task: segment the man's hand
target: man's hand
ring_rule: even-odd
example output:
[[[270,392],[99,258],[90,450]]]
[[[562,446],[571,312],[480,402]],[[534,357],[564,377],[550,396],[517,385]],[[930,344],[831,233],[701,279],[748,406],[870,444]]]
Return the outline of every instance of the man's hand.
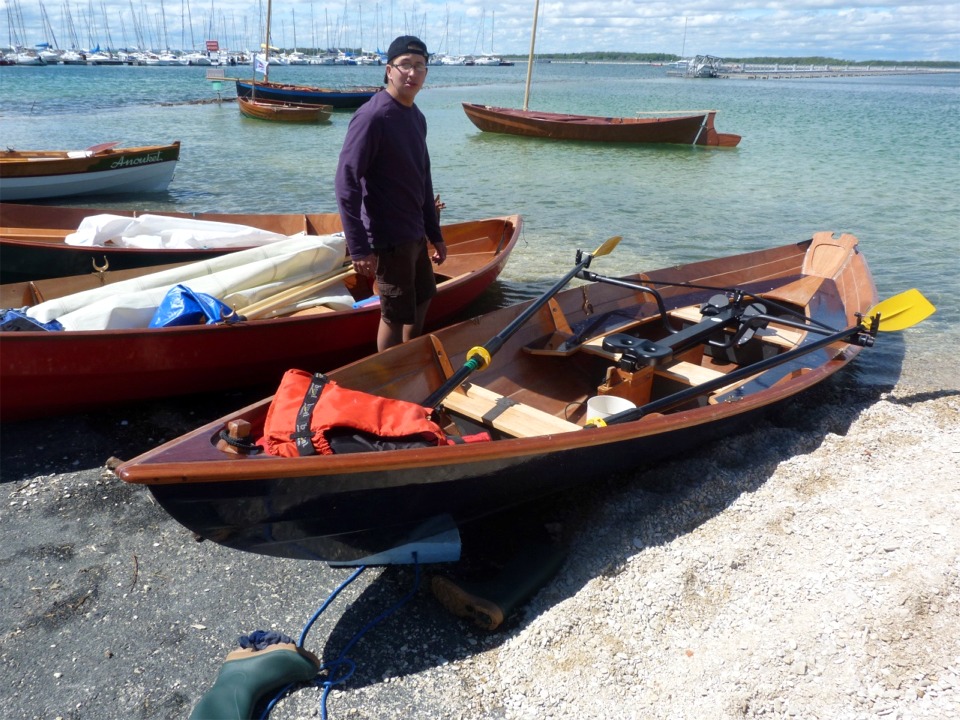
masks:
[[[369,278],[374,278],[376,274],[377,260],[375,254],[372,253],[362,258],[353,260],[353,267],[359,275]]]
[[[443,263],[447,255],[447,249],[445,243],[442,242],[433,244],[434,248],[434,251],[431,258],[434,263],[438,265]]]

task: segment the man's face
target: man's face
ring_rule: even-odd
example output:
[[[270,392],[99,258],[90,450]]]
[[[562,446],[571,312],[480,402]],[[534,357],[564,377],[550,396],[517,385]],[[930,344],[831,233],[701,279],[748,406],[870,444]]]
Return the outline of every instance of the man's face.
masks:
[[[414,98],[424,84],[428,68],[426,59],[421,55],[415,53],[396,56],[388,66],[388,90],[392,90],[391,94],[402,102],[412,104]]]

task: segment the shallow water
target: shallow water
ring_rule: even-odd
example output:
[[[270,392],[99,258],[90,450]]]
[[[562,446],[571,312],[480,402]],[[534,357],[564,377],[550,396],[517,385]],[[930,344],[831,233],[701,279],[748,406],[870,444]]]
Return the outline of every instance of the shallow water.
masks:
[[[874,272],[881,299],[916,286],[939,308],[935,316],[902,334],[884,337],[858,361],[858,382],[891,384],[901,371],[922,386],[959,388],[960,377],[952,351],[960,339],[958,303],[960,144],[954,125],[960,106],[960,74],[785,80],[691,80],[666,77],[663,67],[585,64],[536,64],[530,107],[545,110],[628,116],[640,111],[718,109],[717,130],[744,136],[737,149],[586,144],[532,140],[480,133],[463,114],[461,102],[521,106],[527,67],[432,67],[418,103],[427,116],[435,185],[447,206],[443,216],[447,222],[519,212],[525,218],[525,234],[488,304],[533,297],[570,268],[577,248],[592,249],[612,234],[625,238],[614,254],[595,262],[597,272],[620,274],[805,239],[821,229],[855,233]],[[128,144],[183,141],[182,157],[168,193],[126,201],[78,201],[74,204],[184,210],[281,212],[334,211],[333,174],[350,113],[337,112],[329,124],[302,127],[270,124],[241,118],[234,103],[196,103],[217,97],[202,67],[0,67],[0,144],[21,149],[74,149],[116,139]],[[271,70],[271,79],[321,85],[380,84],[382,67],[290,67]],[[247,77],[250,72],[230,67],[228,74]],[[225,83],[222,97],[234,97],[233,86]]]

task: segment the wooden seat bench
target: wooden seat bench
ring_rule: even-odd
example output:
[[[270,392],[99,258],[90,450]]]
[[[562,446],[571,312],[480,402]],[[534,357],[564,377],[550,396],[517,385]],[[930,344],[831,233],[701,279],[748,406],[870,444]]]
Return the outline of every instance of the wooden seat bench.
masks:
[[[515,437],[531,437],[576,431],[582,428],[578,425],[528,405],[516,402],[495,392],[473,384],[464,384],[461,389],[453,392],[444,399],[442,404],[447,409]]]
[[[724,373],[714,369],[685,361],[679,361],[656,367],[654,371],[656,375],[686,383],[694,386],[723,377]]]

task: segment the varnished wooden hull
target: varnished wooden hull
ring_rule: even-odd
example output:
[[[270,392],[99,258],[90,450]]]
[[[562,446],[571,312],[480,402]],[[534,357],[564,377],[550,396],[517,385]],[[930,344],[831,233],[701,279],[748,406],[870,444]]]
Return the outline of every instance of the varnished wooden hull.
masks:
[[[463,103],[464,112],[481,131],[556,140],[626,143],[658,143],[732,147],[737,145],[741,139],[739,135],[719,133],[714,128],[715,110],[692,115],[642,118],[628,118],[575,115],[495,107],[467,103]]]
[[[276,122],[312,124],[329,121],[333,107],[327,105],[309,105],[261,99],[238,97],[238,106],[242,115],[249,118]]]
[[[29,331],[0,333],[0,422],[82,411],[113,404],[232,388],[274,385],[288,368],[302,366],[330,369],[374,351],[380,312],[378,304],[355,309],[248,321],[230,324],[94,331],[59,332]],[[437,327],[457,317],[490,286],[504,268],[522,229],[522,219],[515,215],[441,226],[448,245],[448,259],[438,269],[438,295],[431,304],[427,320],[429,327]],[[83,279],[54,279],[33,284],[46,300],[61,296],[60,285],[75,293],[82,282],[95,287],[99,278],[90,274]],[[16,307],[37,303],[29,283],[1,288],[6,305]],[[352,277],[346,285],[359,301],[371,294],[369,283]]]
[[[669,338],[652,297],[637,290],[599,282],[561,292],[507,339],[488,367],[444,399],[445,420],[455,420],[465,432],[486,426],[494,441],[392,451],[285,458],[264,455],[229,455],[215,448],[218,435],[230,419],[242,418],[253,425],[252,439],[261,435],[269,397],[121,465],[116,471],[124,481],[145,484],[173,517],[196,533],[236,549],[277,556],[341,562],[366,562],[373,555],[405,544],[439,526],[462,525],[492,513],[616,472],[638,468],[730,433],[839,371],[859,353],[859,346],[807,331],[765,330],[742,347],[717,349],[704,340],[683,350],[662,367],[644,366],[621,374],[618,358],[592,341],[618,329],[642,339]],[[664,304],[676,328],[686,308],[709,299],[721,288],[737,288],[778,302],[829,326],[845,330],[877,300],[870,271],[853,241],[835,252],[829,249],[814,262],[811,241],[645,273],[641,282],[660,286]],[[528,303],[492,312],[332,371],[327,376],[348,388],[423,403],[448,377],[440,358],[448,356],[452,368],[460,368],[471,348],[486,343],[524,313]],[[587,398],[601,393],[618,394],[653,410],[635,421],[585,428]],[[499,399],[486,412],[470,407],[470,399],[480,391]],[[706,325],[705,338],[718,341],[716,325],[709,321],[685,325],[695,331]],[[662,284],[670,282],[710,286],[703,289]]]
[[[108,147],[83,151],[20,151],[8,149],[0,152],[0,198],[7,202],[84,195],[105,195],[161,192],[166,190],[173,176],[180,152],[180,142],[167,145],[146,146],[127,148]]]

